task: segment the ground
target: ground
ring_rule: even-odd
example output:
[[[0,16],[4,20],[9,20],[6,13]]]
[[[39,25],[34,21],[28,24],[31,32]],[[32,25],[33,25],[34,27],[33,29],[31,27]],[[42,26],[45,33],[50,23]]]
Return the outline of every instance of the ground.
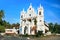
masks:
[[[30,40],[60,40],[60,36],[47,36],[43,37],[33,38]]]
[[[32,40],[60,40],[60,36],[51,36],[39,37],[27,38],[29,37],[17,37],[11,36],[7,36],[1,37],[0,35],[0,40],[29,40],[27,39]]]

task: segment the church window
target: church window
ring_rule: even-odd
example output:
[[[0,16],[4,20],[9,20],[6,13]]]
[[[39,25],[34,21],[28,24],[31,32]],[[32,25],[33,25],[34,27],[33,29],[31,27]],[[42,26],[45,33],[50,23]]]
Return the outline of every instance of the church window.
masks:
[[[40,22],[42,21],[41,19]]]
[[[31,19],[29,19],[29,22],[31,22]]]
[[[24,33],[25,35],[28,30],[27,26],[25,26],[24,29]]]
[[[22,20],[25,22],[26,22],[26,20]]]
[[[28,15],[31,16],[31,14]]]
[[[23,18],[23,15],[20,17]]]
[[[32,8],[28,9],[31,10],[31,9]]]
[[[39,15],[41,15],[41,12],[39,12]]]

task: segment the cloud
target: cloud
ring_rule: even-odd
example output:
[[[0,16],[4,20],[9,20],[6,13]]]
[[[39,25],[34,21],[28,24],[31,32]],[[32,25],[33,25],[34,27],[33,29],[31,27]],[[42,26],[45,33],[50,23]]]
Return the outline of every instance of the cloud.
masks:
[[[60,24],[59,21],[60,23],[60,20],[57,14],[59,12],[55,13],[57,12],[51,10],[47,10],[47,14],[52,18],[52,20],[48,19],[50,20],[51,23],[51,21],[55,23],[57,22],[58,23]],[[55,3],[45,2],[45,5],[55,8],[60,9],[60,4]],[[60,11],[58,10],[54,9],[57,11]]]
[[[58,24],[60,20],[59,19],[55,12],[51,11],[52,10],[47,10],[46,14],[47,14],[48,17],[46,17],[46,21],[47,19],[48,23],[51,22],[56,23],[57,22]]]
[[[60,5],[56,4],[49,4],[53,7],[58,8],[60,9]]]
[[[15,23],[19,22],[17,23],[21,22],[19,21],[20,19],[15,18],[12,19],[14,22]]]
[[[47,13],[51,16],[55,18],[56,18],[56,17],[55,13],[50,10],[47,10]]]
[[[55,8],[59,8],[60,10],[60,4],[55,3],[57,4],[53,3],[50,3],[46,2],[44,3]]]
[[[20,23],[20,19],[16,18],[8,18],[10,19],[6,18],[4,19],[11,24],[16,23]]]

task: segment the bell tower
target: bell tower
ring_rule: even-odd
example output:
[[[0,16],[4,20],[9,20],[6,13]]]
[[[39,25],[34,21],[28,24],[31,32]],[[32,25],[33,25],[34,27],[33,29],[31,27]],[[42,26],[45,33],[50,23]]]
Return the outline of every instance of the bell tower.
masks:
[[[38,15],[43,16],[43,12],[44,10],[42,6],[41,5],[40,3],[40,7],[38,9]]]
[[[44,23],[44,10],[42,6],[41,5],[40,3],[40,7],[38,9],[38,18],[39,20],[38,21],[42,23]]]
[[[41,7],[41,3],[39,9],[38,7],[38,11],[37,22],[37,32],[40,31],[44,31],[44,13],[43,15],[44,10],[42,6]]]

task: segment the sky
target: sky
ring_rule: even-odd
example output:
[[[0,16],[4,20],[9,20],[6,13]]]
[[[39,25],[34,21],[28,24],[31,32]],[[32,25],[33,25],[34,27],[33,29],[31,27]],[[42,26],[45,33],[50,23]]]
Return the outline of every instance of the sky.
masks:
[[[2,19],[5,20],[11,24],[15,23],[19,23],[20,21],[20,12],[24,9],[26,12],[30,4],[30,2],[37,13],[37,9],[40,5],[41,4],[43,6],[44,10],[44,20],[48,23],[53,22],[51,23],[56,23],[60,24],[60,0],[0,0],[0,10],[4,10],[5,17]]]

